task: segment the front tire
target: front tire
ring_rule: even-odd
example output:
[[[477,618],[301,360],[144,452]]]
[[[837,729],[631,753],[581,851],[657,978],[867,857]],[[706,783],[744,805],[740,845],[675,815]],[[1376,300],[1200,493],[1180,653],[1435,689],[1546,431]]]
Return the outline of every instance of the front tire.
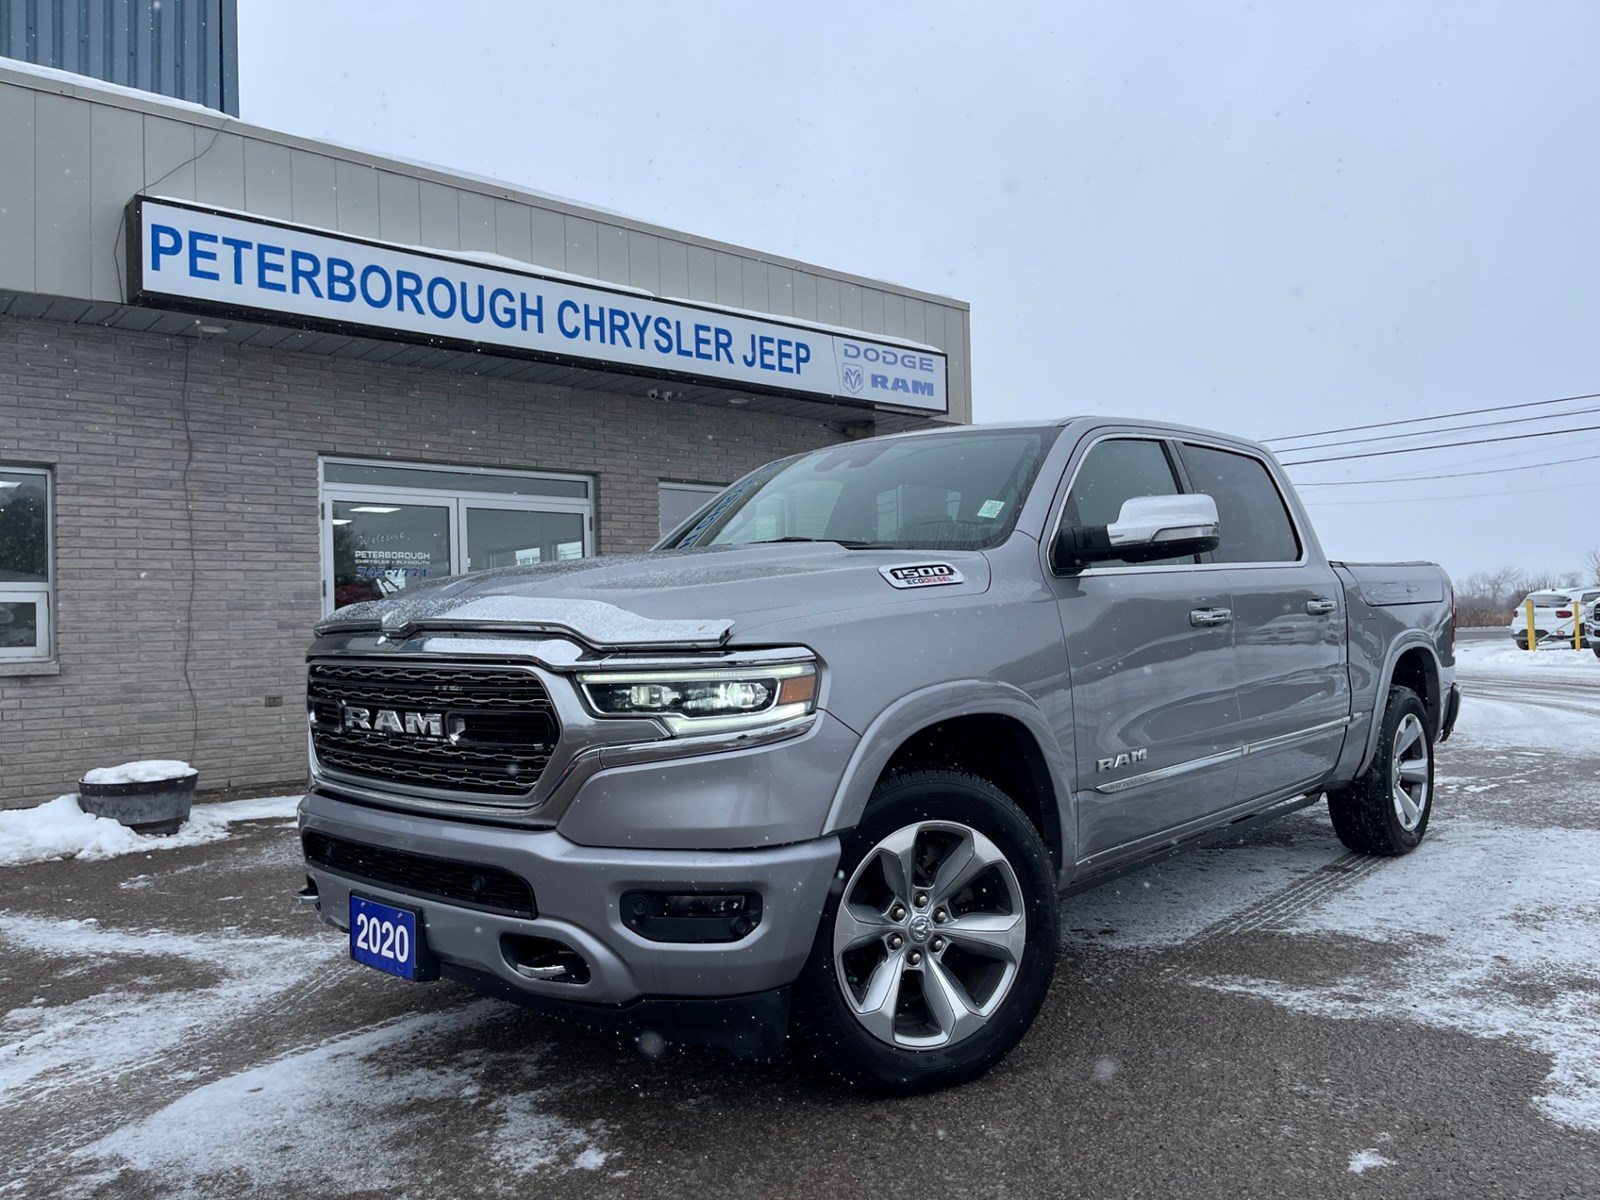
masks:
[[[982,778],[955,771],[910,771],[880,780],[860,825],[843,839],[839,872],[824,911],[810,960],[796,986],[797,1024],[803,1043],[830,1073],[851,1085],[890,1094],[913,1094],[963,1083],[989,1070],[1022,1038],[1042,1004],[1052,975],[1057,935],[1057,899],[1051,859],[1036,829],[1009,798]]]
[[[1392,687],[1388,695],[1377,746],[1368,768],[1349,787],[1328,792],[1328,808],[1337,835],[1346,847],[1360,853],[1391,856],[1407,854],[1422,842],[1431,814],[1434,789],[1434,738],[1424,703],[1410,688]]]

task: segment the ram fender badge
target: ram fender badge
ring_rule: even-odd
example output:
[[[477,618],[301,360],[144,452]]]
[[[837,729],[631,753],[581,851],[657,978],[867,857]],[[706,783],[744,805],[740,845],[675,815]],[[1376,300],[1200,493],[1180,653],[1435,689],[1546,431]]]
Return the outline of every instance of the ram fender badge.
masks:
[[[1139,749],[1129,752],[1124,752],[1113,756],[1097,759],[1097,772],[1102,772],[1144,762],[1147,758],[1148,751],[1144,749]]]
[[[952,565],[942,561],[879,567],[879,572],[892,587],[899,589],[914,589],[932,586],[960,584],[964,582],[964,576]]]

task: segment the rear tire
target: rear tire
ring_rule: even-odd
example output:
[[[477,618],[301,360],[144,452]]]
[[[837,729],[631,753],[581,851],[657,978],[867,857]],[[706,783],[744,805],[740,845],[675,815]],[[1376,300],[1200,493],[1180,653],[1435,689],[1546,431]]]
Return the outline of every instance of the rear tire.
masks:
[[[982,778],[961,772],[920,770],[894,774],[878,783],[861,824],[843,838],[839,872],[823,913],[811,956],[795,988],[796,1026],[802,1043],[827,1072],[850,1085],[886,1094],[911,1094],[957,1085],[988,1071],[1019,1041],[1037,1015],[1052,978],[1057,936],[1057,897],[1052,862],[1037,830],[1009,798]]]
[[[1378,741],[1371,764],[1349,787],[1328,792],[1328,807],[1336,833],[1346,847],[1360,853],[1394,856],[1410,853],[1424,838],[1432,809],[1434,786],[1434,739],[1424,704],[1410,688],[1392,687],[1388,695]]]

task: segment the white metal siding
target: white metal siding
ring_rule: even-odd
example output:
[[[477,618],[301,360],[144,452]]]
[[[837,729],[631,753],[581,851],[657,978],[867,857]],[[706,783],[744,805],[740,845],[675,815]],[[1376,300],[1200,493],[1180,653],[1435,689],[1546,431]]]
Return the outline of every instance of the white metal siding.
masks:
[[[112,304],[123,302],[122,215],[129,198],[140,192],[208,203],[321,228],[445,250],[477,250],[648,291],[924,341],[950,356],[950,418],[970,421],[967,308],[958,302],[882,285],[582,209],[513,188],[263,130],[169,105],[12,70],[0,62],[0,227],[0,290]],[[423,361],[427,350],[403,361]]]

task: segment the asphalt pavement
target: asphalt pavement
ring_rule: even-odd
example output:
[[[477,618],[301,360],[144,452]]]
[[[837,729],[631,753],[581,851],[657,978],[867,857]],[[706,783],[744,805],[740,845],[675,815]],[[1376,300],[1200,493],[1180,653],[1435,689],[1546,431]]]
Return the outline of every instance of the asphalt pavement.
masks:
[[[1471,680],[1460,735],[1442,749],[1434,829],[1420,852],[1399,860],[1356,859],[1336,843],[1321,806],[1066,902],[1056,981],[1034,1030],[993,1074],[958,1090],[892,1102],[848,1094],[796,1061],[757,1064],[595,1033],[476,998],[450,984],[409,985],[349,963],[342,940],[291,899],[301,880],[290,823],[248,825],[225,842],[95,862],[45,862],[0,873],[0,1197],[740,1197],[1600,1197],[1600,964],[1593,955],[1594,849],[1600,845],[1600,735],[1600,688],[1490,685],[1475,718]]]

